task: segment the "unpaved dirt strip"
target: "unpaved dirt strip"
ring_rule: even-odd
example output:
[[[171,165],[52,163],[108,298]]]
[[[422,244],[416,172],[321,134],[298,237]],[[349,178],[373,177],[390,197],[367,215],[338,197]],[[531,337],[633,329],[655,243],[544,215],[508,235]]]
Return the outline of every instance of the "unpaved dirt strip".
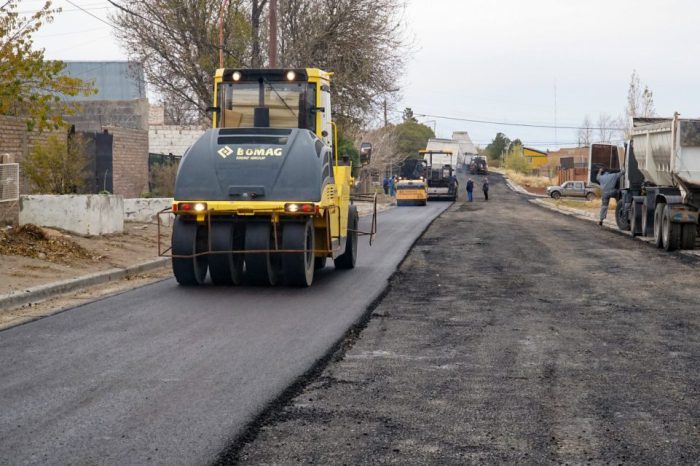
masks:
[[[260,429],[249,433],[250,443],[229,450],[220,463],[275,464],[697,464],[700,453],[700,303],[697,290],[700,274],[697,263],[664,253],[582,221],[537,208],[495,182],[490,202],[458,203],[434,223],[408,256],[359,339],[285,406],[263,421]]]

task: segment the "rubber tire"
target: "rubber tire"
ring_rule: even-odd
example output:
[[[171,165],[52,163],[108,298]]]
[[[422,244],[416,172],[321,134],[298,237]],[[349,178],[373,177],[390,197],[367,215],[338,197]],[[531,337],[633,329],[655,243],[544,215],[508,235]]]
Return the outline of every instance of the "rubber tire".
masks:
[[[630,231],[630,223],[628,217],[623,217],[624,208],[624,204],[619,199],[616,204],[615,213],[615,218],[617,227],[621,231]]]
[[[682,224],[681,233],[681,241],[680,248],[686,250],[691,250],[695,249],[695,245],[697,237],[698,229],[696,224],[692,224]]]
[[[654,215],[653,211],[649,212],[652,209],[648,209],[645,202],[642,206],[642,224],[641,235],[646,237],[647,236],[653,236],[654,232]]]
[[[551,194],[551,198],[557,200],[561,198],[561,193],[558,191],[553,191]]]
[[[664,209],[663,216],[662,234],[663,240],[662,245],[664,250],[668,251],[668,252],[677,250],[680,246],[681,236],[681,224],[671,222],[670,208],[666,205]]]
[[[334,259],[334,264],[337,269],[351,269],[355,267],[357,256],[357,251],[358,235],[357,230],[359,222],[359,217],[356,206],[352,205],[349,207],[348,218],[348,230],[355,230],[347,232],[346,246],[343,254]]]
[[[266,252],[259,253],[245,254],[245,261],[247,276],[249,281],[252,285],[263,286],[273,286],[277,284],[278,280],[278,275],[276,263],[273,257],[274,253]],[[251,222],[246,225],[245,238],[245,250],[270,250],[274,244],[272,240],[272,228],[270,223],[266,222]]]
[[[211,254],[209,258],[209,270],[212,281],[215,285],[223,286],[228,285],[241,285],[243,274],[244,258],[243,254],[237,254],[229,253],[227,254]],[[244,239],[242,227],[229,222],[220,222],[211,224],[211,241],[212,251],[239,251],[243,250],[244,244]]]
[[[641,225],[642,221],[642,214],[641,209],[642,205],[638,203],[633,200],[630,209],[630,213],[629,217],[631,221],[630,222],[630,232],[632,237],[638,236],[642,233],[642,229]]]
[[[205,227],[201,227],[195,222],[187,222],[178,216],[175,220],[173,227],[172,238],[172,251],[173,255],[191,255],[197,252],[202,252],[208,250],[208,241]],[[184,286],[195,286],[203,284],[206,278],[208,266],[208,255],[202,255],[191,258],[172,258],[172,267],[175,278],[179,285]]]
[[[594,193],[590,192],[586,194],[585,198],[587,202],[593,201],[596,197],[596,195]]]
[[[307,252],[293,253],[281,253],[282,268],[286,284],[291,286],[306,287],[310,286],[313,281],[315,260],[313,251],[315,242],[313,222],[310,220],[303,222],[289,222],[284,224],[282,231],[282,249],[288,250],[305,249]]]
[[[316,270],[320,270],[326,267],[326,265],[327,257],[315,257],[314,260],[314,269]]]
[[[657,203],[655,208],[654,215],[654,226],[653,224],[654,232],[653,236],[654,238],[654,243],[658,249],[663,247],[663,237],[662,232],[663,214],[665,209],[666,203]]]

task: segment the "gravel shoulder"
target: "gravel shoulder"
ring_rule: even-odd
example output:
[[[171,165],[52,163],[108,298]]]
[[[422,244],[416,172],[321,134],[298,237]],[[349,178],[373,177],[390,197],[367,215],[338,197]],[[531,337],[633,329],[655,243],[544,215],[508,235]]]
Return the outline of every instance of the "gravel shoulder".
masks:
[[[700,454],[700,311],[696,295],[700,272],[695,262],[661,252],[591,224],[534,206],[509,190],[492,175],[491,202],[458,203],[436,220],[407,256],[359,337],[349,337],[347,346],[281,408],[270,413],[237,449],[220,463],[263,464],[567,464],[696,464]]]

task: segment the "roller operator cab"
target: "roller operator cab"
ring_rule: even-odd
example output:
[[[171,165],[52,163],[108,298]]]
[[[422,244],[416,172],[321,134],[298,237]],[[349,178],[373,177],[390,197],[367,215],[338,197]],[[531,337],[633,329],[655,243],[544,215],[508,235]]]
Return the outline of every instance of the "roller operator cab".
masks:
[[[354,267],[357,255],[358,211],[349,198],[352,181],[350,164],[340,161],[336,149],[337,132],[331,116],[330,73],[315,69],[274,70],[266,69],[219,69],[215,76],[213,127],[195,142],[183,157],[177,174],[173,210],[175,217],[172,236],[172,262],[175,278],[182,285],[198,285],[204,282],[208,271],[215,285],[239,285],[246,277],[249,284],[274,285],[281,282],[294,286],[310,286],[316,269],[324,267],[327,259],[333,259],[336,268],[347,269]]]

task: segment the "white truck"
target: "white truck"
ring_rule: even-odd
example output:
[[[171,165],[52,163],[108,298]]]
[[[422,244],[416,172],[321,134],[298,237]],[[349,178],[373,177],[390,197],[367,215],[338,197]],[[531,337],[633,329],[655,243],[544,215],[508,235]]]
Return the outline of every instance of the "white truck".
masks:
[[[672,118],[633,118],[630,139],[625,146],[624,153],[619,148],[609,145],[592,145],[589,160],[590,181],[596,182],[599,169],[614,170],[621,166],[626,170],[620,181],[620,194],[616,211],[617,226],[622,230],[629,230],[632,235],[653,236],[657,247],[670,251],[678,249],[695,249],[698,233],[698,212],[700,208],[700,119],[680,119],[677,114]]]

